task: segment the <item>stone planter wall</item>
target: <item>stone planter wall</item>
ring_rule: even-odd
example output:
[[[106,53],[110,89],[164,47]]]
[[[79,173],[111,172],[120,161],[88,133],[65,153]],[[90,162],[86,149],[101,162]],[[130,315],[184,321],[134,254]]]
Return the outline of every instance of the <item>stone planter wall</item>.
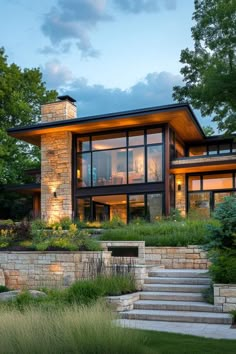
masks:
[[[222,312],[229,312],[235,310],[236,310],[236,284],[214,284],[214,304],[222,306]]]
[[[145,261],[146,265],[159,266],[163,266],[167,269],[207,269],[210,264],[206,256],[206,252],[205,252],[198,246],[189,246],[185,247],[145,247]]]
[[[145,264],[145,241],[101,241],[100,243],[103,250],[108,251],[108,248],[111,247],[127,248],[132,247],[137,247],[138,249],[138,257],[132,257],[132,262],[134,263],[141,264]],[[122,257],[122,259],[128,258],[129,263],[130,261],[131,257]]]
[[[0,269],[0,286],[5,286],[5,278],[4,273],[2,269]]]

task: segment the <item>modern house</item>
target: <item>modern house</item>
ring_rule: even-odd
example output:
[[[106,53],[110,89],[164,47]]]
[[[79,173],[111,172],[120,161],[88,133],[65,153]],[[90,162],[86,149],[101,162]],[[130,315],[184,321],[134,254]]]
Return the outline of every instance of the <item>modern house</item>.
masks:
[[[190,212],[208,215],[223,198],[236,193],[236,145],[233,138],[227,138],[220,136],[206,137],[189,105],[184,103],[81,118],[77,118],[75,100],[68,96],[60,96],[56,102],[43,105],[41,123],[29,126],[10,129],[8,133],[13,137],[41,147],[41,183],[30,187],[35,196],[34,203],[35,212],[39,211],[41,198],[41,217],[47,220],[55,220],[66,216],[83,220],[107,220],[117,215],[125,222],[138,217],[152,221],[170,213],[171,208],[178,208],[183,215]]]

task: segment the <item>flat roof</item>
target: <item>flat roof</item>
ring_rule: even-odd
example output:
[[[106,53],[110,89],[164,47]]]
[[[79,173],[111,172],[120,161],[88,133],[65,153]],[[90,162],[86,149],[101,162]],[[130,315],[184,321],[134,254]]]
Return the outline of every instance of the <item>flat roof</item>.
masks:
[[[116,129],[128,127],[137,127],[145,124],[166,123],[170,123],[173,127],[184,140],[189,141],[194,140],[198,141],[206,138],[206,137],[193,111],[188,103],[178,103],[176,104],[171,104],[140,109],[117,112],[106,114],[77,118],[63,120],[43,123],[39,123],[27,126],[17,127],[8,129],[8,134],[13,137],[17,138],[36,145],[40,145],[40,136],[45,133],[56,131],[70,131],[79,134],[93,133],[97,131],[108,130],[112,128]]]

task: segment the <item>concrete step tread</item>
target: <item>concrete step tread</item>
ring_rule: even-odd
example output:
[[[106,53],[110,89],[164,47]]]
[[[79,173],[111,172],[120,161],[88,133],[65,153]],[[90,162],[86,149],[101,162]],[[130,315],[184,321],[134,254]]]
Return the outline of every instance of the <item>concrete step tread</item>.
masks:
[[[143,290],[153,292],[151,291],[155,291],[155,290],[160,292],[163,291],[167,291],[172,292],[170,291],[181,292],[200,293],[209,287],[208,285],[196,285],[176,284],[154,284],[148,283],[150,284],[144,284],[143,289]]]
[[[165,277],[152,276],[154,277],[149,277],[145,278],[145,281],[152,281],[152,282],[156,281],[173,283],[177,282],[179,283],[184,282],[182,283],[187,284],[189,281],[189,284],[195,283],[199,284],[201,281],[205,284],[207,283],[211,283],[211,279],[206,277],[196,277],[198,278],[192,277],[187,277],[183,278],[177,277],[171,277],[163,278]]]
[[[193,287],[191,288],[196,288],[196,289],[204,287],[204,288],[208,288],[208,285],[202,284],[204,285],[194,284],[173,284],[169,283],[165,284],[160,284],[157,283],[153,284],[148,284],[148,286],[152,286],[154,287],[159,286],[161,289],[161,287],[165,287],[169,286],[173,288],[178,288],[180,287],[184,289],[186,288]]]
[[[142,291],[140,294],[140,299],[144,300],[148,299],[153,300],[162,300],[179,301],[177,300],[186,301],[196,301],[205,302],[201,293],[178,292],[174,292],[160,291],[162,292],[154,291]]]
[[[168,269],[163,269],[158,270],[152,270],[148,272],[148,275],[151,277],[155,276],[162,277],[195,277],[193,278],[200,277],[208,277],[209,279],[209,274],[207,270],[184,270],[180,269],[176,270]]]
[[[139,300],[134,303],[134,308],[145,309],[145,308],[149,308],[150,310],[150,307],[155,309],[155,307],[160,309],[171,310],[175,310],[180,311],[178,310],[191,311],[195,311],[202,312],[200,311],[219,312],[217,313],[222,312],[222,307],[198,301],[183,301],[163,300]]]
[[[143,295],[174,295],[180,297],[181,295],[185,296],[196,297],[196,296],[201,297],[201,294],[188,292],[183,292],[179,293],[179,292],[165,291],[161,292],[157,291],[149,292],[151,291],[144,291],[140,292],[141,297]]]
[[[202,312],[182,311],[178,311],[158,310],[151,310],[133,309],[135,310],[125,311],[120,314],[131,314],[136,315],[134,314],[141,315],[147,315],[151,316],[154,315],[158,315],[176,317],[180,316],[189,317],[194,317],[198,318],[202,317],[207,318],[216,318],[232,319],[232,315],[225,313],[214,313]]]

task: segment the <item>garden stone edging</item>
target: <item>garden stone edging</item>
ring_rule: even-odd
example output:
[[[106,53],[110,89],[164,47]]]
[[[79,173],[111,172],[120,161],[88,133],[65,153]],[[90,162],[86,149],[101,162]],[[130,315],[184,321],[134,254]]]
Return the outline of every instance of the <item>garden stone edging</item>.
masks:
[[[12,291],[11,291],[0,293],[0,302],[11,301],[15,300],[18,295],[23,291],[19,290],[14,290]],[[36,298],[43,297],[47,296],[44,292],[35,290],[28,290],[28,291],[33,298]]]
[[[112,309],[117,312],[120,312],[129,310],[133,310],[133,304],[140,299],[140,292],[136,292],[134,293],[117,296],[110,296],[106,297],[107,303],[111,305]]]
[[[230,312],[234,310],[236,310],[236,284],[214,284],[214,304],[220,306],[218,305],[222,306],[222,312]]]
[[[2,269],[0,269],[0,286],[5,286],[5,278],[4,273]]]

